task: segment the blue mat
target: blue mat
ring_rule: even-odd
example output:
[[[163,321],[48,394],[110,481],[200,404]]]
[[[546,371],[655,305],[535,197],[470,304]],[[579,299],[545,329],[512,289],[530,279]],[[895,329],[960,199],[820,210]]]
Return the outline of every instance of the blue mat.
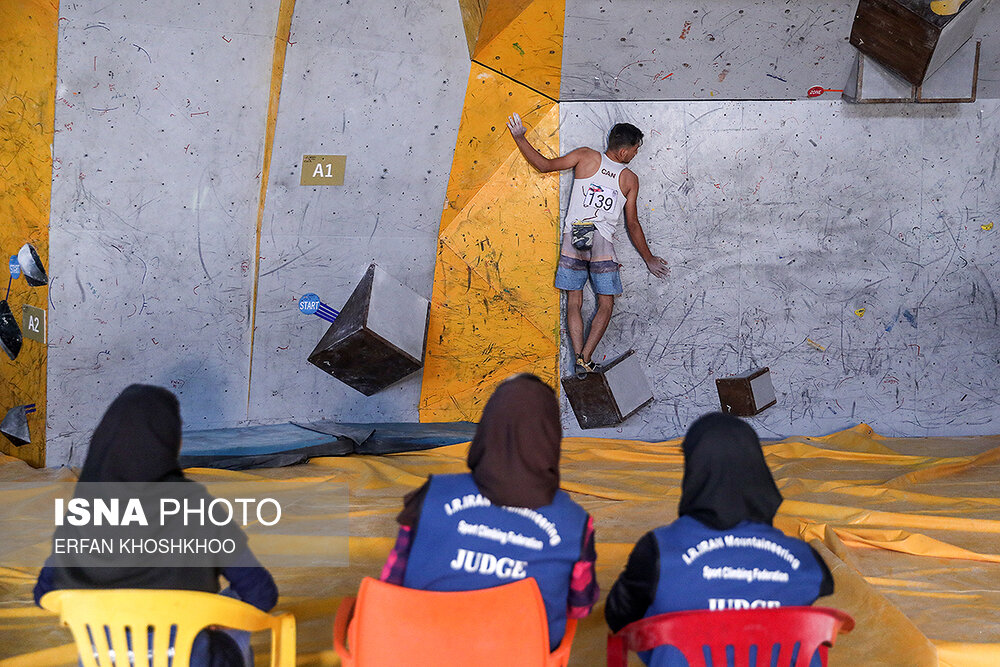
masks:
[[[181,467],[206,467],[236,470],[264,467],[280,467],[304,462],[313,457],[328,456],[343,456],[352,454],[379,455],[421,450],[470,441],[474,435],[476,424],[469,422],[441,423],[341,423],[326,420],[299,424],[292,423],[184,432],[180,459]]]
[[[471,441],[475,433],[476,424],[472,422],[404,423],[340,423],[330,420],[295,424],[304,428],[332,436],[350,438],[355,444],[354,453],[378,455],[420,450]]]

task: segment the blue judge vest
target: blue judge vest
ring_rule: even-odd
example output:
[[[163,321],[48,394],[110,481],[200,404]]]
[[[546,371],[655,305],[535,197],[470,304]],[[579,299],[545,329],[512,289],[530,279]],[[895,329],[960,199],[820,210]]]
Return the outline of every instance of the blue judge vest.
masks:
[[[551,648],[557,646],[564,635],[571,577],[574,565],[580,559],[582,542],[587,520],[587,513],[563,492],[558,490],[552,503],[536,510],[494,505],[480,493],[471,473],[452,475],[435,475],[431,477],[407,563],[404,581],[405,587],[436,591],[463,591],[489,588],[529,577],[534,578],[540,590],[547,613]]]
[[[669,612],[696,609],[714,610],[768,608],[792,605],[810,605],[818,597],[824,574],[810,546],[804,541],[789,537],[767,524],[745,521],[728,530],[714,529],[689,516],[682,516],[674,522],[653,531],[659,550],[659,583],[646,617]],[[652,661],[646,652],[642,658],[653,666],[685,664],[678,651],[669,646],[652,651]]]

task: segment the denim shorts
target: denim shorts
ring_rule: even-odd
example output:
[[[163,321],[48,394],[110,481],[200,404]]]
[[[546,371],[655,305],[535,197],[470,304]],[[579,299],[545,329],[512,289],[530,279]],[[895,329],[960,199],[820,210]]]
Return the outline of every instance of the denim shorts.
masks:
[[[554,286],[558,289],[571,291],[583,289],[589,279],[595,294],[602,295],[620,295],[623,290],[619,271],[615,270],[611,272],[592,272],[587,269],[569,269],[560,264],[557,270]]]
[[[557,289],[570,291],[581,290],[589,280],[596,295],[619,295],[623,292],[619,270],[619,265],[615,257],[613,244],[598,233],[595,233],[592,250],[581,251],[572,245],[572,237],[570,233],[565,233],[563,239],[554,285]]]

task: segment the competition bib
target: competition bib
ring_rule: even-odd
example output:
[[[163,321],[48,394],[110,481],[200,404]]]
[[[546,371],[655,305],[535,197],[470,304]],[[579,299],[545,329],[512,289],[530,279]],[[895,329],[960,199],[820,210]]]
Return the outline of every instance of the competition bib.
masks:
[[[592,209],[609,212],[614,210],[618,194],[618,190],[604,188],[594,183],[590,183],[584,190],[584,196],[582,204],[584,208]]]

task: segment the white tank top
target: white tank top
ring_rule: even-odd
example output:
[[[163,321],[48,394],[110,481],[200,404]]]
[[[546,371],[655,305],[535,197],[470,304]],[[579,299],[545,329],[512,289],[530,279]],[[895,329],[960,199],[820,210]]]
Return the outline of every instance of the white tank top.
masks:
[[[610,242],[625,203],[625,197],[621,191],[619,181],[620,172],[627,166],[615,162],[602,153],[601,166],[593,176],[586,178],[575,178],[569,201],[564,229],[564,233],[571,229],[571,225],[578,221],[593,222],[598,233]]]

